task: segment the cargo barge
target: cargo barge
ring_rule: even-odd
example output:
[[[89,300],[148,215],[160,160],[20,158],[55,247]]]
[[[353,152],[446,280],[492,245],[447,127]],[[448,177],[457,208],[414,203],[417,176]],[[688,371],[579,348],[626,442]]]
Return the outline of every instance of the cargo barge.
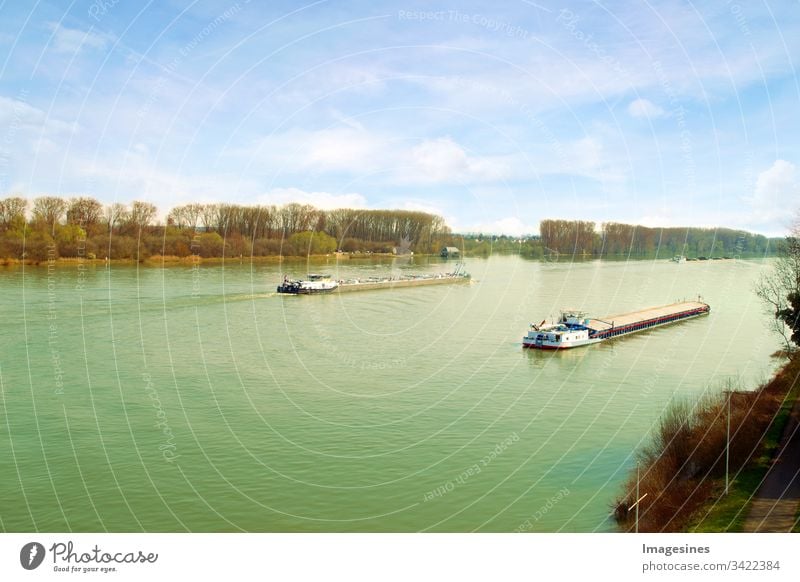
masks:
[[[686,301],[598,319],[587,318],[585,312],[572,310],[563,311],[558,321],[550,324],[543,322],[537,325],[533,323],[522,341],[524,348],[545,349],[565,349],[597,343],[608,339],[649,329],[708,314],[711,306],[699,301]]]
[[[305,280],[291,280],[285,276],[283,283],[277,287],[277,292],[281,294],[302,295],[338,293],[414,287],[469,282],[472,278],[458,267],[453,273],[413,275],[407,275],[392,277],[375,277],[334,280],[330,275],[316,274],[309,274]]]

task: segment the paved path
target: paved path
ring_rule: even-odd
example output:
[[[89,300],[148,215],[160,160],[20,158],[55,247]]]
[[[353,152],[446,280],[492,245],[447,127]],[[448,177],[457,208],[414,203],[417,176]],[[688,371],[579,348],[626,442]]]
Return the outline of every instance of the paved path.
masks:
[[[744,532],[788,532],[794,527],[797,511],[800,504],[800,398],[797,398],[782,436],[780,446],[772,464],[752,503],[744,525]]]

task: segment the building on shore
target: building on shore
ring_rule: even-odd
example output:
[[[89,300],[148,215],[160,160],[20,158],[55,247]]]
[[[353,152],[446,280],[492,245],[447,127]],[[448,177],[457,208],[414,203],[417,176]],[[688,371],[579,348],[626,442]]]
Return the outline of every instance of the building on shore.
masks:
[[[460,257],[461,253],[457,247],[447,246],[442,248],[440,252],[440,256],[444,258],[451,258]]]

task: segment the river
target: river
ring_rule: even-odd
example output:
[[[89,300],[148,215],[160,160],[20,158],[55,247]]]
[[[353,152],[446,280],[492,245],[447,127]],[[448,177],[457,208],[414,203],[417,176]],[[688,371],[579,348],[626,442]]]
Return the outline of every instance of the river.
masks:
[[[730,382],[748,389],[768,378],[777,365],[770,355],[780,346],[752,289],[767,260],[693,262],[639,261],[536,262],[513,256],[467,259],[472,284],[308,297],[277,296],[274,291],[284,272],[298,276],[310,269],[342,277],[444,270],[452,267],[432,258],[315,263],[196,265],[152,267],[65,264],[0,270],[0,470],[0,530],[18,531],[613,531],[610,508],[634,462],[634,456],[669,401],[724,389]],[[587,347],[556,353],[522,350],[521,339],[529,324],[557,314],[560,308],[581,308],[598,317],[699,296],[713,307],[710,316]]]

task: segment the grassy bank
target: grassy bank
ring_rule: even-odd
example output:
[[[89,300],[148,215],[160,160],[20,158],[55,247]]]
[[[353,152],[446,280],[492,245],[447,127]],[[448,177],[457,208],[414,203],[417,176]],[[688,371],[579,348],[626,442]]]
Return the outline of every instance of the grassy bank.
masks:
[[[639,497],[646,495],[639,503],[639,532],[695,531],[739,531],[747,512],[747,506],[765,475],[794,401],[800,391],[800,357],[795,356],[768,382],[752,392],[728,391],[705,397],[694,403],[680,402],[673,404],[663,416],[651,442],[638,454],[639,476]],[[615,517],[622,531],[634,531],[635,524],[636,475],[635,471],[626,483],[623,496],[615,502]],[[724,495],[725,466],[729,396],[730,400],[730,487],[728,496]]]
[[[717,486],[718,490],[695,514],[685,529],[692,532],[740,532],[748,513],[750,503],[769,469],[774,455],[777,450],[786,423],[795,401],[800,395],[800,383],[795,363],[795,372],[793,377],[788,376],[791,372],[788,365],[772,380],[788,390],[764,438],[760,449],[731,481],[728,496],[724,495],[724,487]]]

